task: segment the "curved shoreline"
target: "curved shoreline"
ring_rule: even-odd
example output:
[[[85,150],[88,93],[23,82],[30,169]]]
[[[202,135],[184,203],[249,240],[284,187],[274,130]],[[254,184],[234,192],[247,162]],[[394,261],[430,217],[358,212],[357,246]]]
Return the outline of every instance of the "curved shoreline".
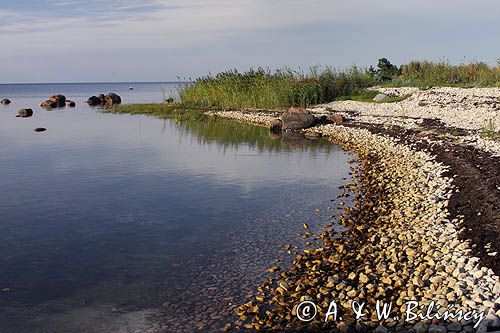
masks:
[[[298,256],[293,268],[277,274],[276,278],[260,287],[261,294],[238,310],[245,329],[290,329],[313,330],[335,328],[346,331],[355,326],[361,330],[400,330],[413,328],[418,331],[450,331],[457,328],[467,330],[475,324],[470,322],[446,324],[434,321],[433,326],[425,327],[423,323],[414,322],[362,320],[357,322],[346,319],[335,323],[302,325],[293,315],[293,309],[301,300],[310,299],[317,301],[319,315],[325,313],[331,300],[337,301],[349,310],[349,300],[366,301],[373,305],[376,300],[392,302],[398,307],[410,300],[417,300],[423,305],[429,305],[433,300],[444,308],[454,303],[454,309],[486,311],[489,315],[481,324],[485,327],[497,323],[500,311],[494,312],[500,303],[496,299],[500,291],[499,279],[492,270],[478,265],[479,258],[471,256],[471,245],[461,240],[458,233],[461,227],[460,216],[450,216],[447,209],[448,201],[454,188],[452,179],[444,176],[449,170],[428,153],[414,149],[394,139],[371,133],[365,129],[333,125],[310,128],[306,131],[318,133],[357,153],[361,164],[358,181],[353,190],[357,200],[353,209],[346,208],[346,213],[339,220],[349,226],[341,242],[336,240],[331,230],[320,236],[325,245],[313,251]],[[230,111],[216,113],[220,116],[265,126],[271,117],[265,114],[255,114]]]

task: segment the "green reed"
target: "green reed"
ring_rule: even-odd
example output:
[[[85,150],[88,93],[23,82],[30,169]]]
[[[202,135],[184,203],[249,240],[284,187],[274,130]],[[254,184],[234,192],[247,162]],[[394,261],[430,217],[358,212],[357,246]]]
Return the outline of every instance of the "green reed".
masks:
[[[500,65],[492,66],[479,62],[467,64],[453,65],[446,62],[413,61],[407,64],[394,68],[389,77],[384,76],[382,81],[383,73],[387,74],[380,68],[362,69],[354,66],[347,70],[336,70],[329,67],[315,67],[306,72],[302,70],[293,70],[286,68],[274,70],[259,68],[243,72],[231,70],[214,75],[210,74],[199,78],[191,83],[183,84],[180,90],[180,101],[182,105],[192,108],[242,109],[249,108],[283,109],[292,106],[307,106],[346,98],[359,99],[367,98],[369,94],[364,89],[381,83],[387,86],[416,86],[421,87],[444,86],[477,87],[488,86],[500,86]]]
[[[433,62],[425,61],[412,61],[407,64],[401,66],[399,75],[392,80],[391,84],[396,85],[407,85],[424,87],[439,86],[479,87],[496,86],[500,86],[500,64],[494,66],[490,66],[483,62],[475,62],[467,64],[452,65],[447,62]]]
[[[366,72],[355,67],[347,71],[337,71],[330,68],[321,68],[312,68],[307,74],[302,71],[295,71],[288,69],[281,69],[274,71],[262,68],[252,69],[243,73],[233,70],[220,73],[216,75],[209,75],[199,78],[192,83],[186,84],[180,89],[180,99],[182,104],[189,107],[236,109],[249,108],[264,108],[279,109],[291,106],[305,106],[333,101],[338,96],[354,94],[374,84],[373,76]]]

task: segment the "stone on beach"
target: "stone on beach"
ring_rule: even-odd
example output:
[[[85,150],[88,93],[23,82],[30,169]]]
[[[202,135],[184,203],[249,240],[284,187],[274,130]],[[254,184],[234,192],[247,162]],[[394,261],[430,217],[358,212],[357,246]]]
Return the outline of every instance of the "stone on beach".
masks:
[[[282,121],[279,119],[273,119],[269,124],[269,130],[272,132],[281,132],[282,128]]]
[[[391,97],[385,94],[381,93],[379,94],[377,94],[373,99],[373,101],[380,102],[385,100]]]
[[[298,107],[291,107],[290,109],[282,113],[280,118],[282,122],[282,130],[297,130],[311,127],[315,122],[315,117],[308,111],[304,108]]]

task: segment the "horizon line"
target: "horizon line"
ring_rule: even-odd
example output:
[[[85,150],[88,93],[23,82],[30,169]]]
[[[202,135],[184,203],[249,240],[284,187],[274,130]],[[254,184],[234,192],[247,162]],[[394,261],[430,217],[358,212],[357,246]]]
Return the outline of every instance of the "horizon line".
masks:
[[[94,82],[90,82],[86,81],[88,82],[16,82],[0,83],[0,85],[18,85],[41,84],[123,84],[128,83],[126,84],[140,83],[138,84],[145,83],[188,83],[191,81],[108,81]]]

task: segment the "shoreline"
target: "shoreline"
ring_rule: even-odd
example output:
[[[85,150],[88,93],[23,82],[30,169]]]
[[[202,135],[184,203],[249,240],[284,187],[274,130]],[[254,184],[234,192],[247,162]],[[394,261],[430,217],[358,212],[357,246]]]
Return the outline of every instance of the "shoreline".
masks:
[[[239,323],[244,329],[283,328],[282,324],[289,323],[288,329],[312,330],[337,328],[343,332],[355,327],[362,330],[392,331],[412,328],[418,331],[436,331],[468,330],[472,323],[446,323],[428,320],[431,326],[422,328],[423,323],[405,323],[400,321],[346,320],[328,325],[314,324],[302,325],[292,314],[293,306],[306,299],[319,300],[318,312],[323,315],[328,308],[327,297],[339,300],[349,314],[346,299],[370,302],[372,306],[377,298],[400,305],[414,298],[426,306],[434,300],[444,308],[452,304],[465,311],[473,309],[486,312],[480,327],[498,326],[500,285],[498,277],[498,199],[500,190],[497,186],[500,158],[496,156],[498,141],[486,146],[482,140],[469,140],[477,134],[481,120],[477,118],[482,109],[472,111],[472,119],[462,119],[472,108],[459,97],[465,107],[440,119],[436,116],[457,106],[448,106],[438,99],[439,107],[426,100],[426,106],[413,95],[406,100],[388,105],[359,102],[335,102],[309,109],[314,116],[339,114],[350,120],[337,124],[317,126],[303,131],[307,133],[315,132],[356,153],[360,161],[359,177],[353,191],[356,198],[355,205],[365,208],[346,212],[340,221],[346,221],[348,229],[341,242],[334,241],[333,233],[326,230],[326,234],[318,236],[327,243],[310,253],[299,255],[293,267],[278,273],[275,279],[261,285],[261,295],[238,310],[243,320]],[[223,111],[210,114],[264,126],[275,117],[275,113]],[[499,103],[486,102],[487,118],[494,114],[493,122],[497,124]],[[420,105],[415,115],[410,108],[394,114],[397,108],[403,109],[409,103]],[[457,139],[449,135],[456,125],[466,134]],[[475,88],[469,98],[473,107],[477,98],[484,99]],[[437,88],[438,91],[460,91],[455,88]],[[500,96],[500,89],[489,89],[488,94],[492,91]],[[276,311],[273,317],[265,313],[270,309]],[[378,207],[374,216],[368,207]],[[367,113],[353,108],[364,108],[371,110]],[[375,201],[365,199],[374,196]]]

